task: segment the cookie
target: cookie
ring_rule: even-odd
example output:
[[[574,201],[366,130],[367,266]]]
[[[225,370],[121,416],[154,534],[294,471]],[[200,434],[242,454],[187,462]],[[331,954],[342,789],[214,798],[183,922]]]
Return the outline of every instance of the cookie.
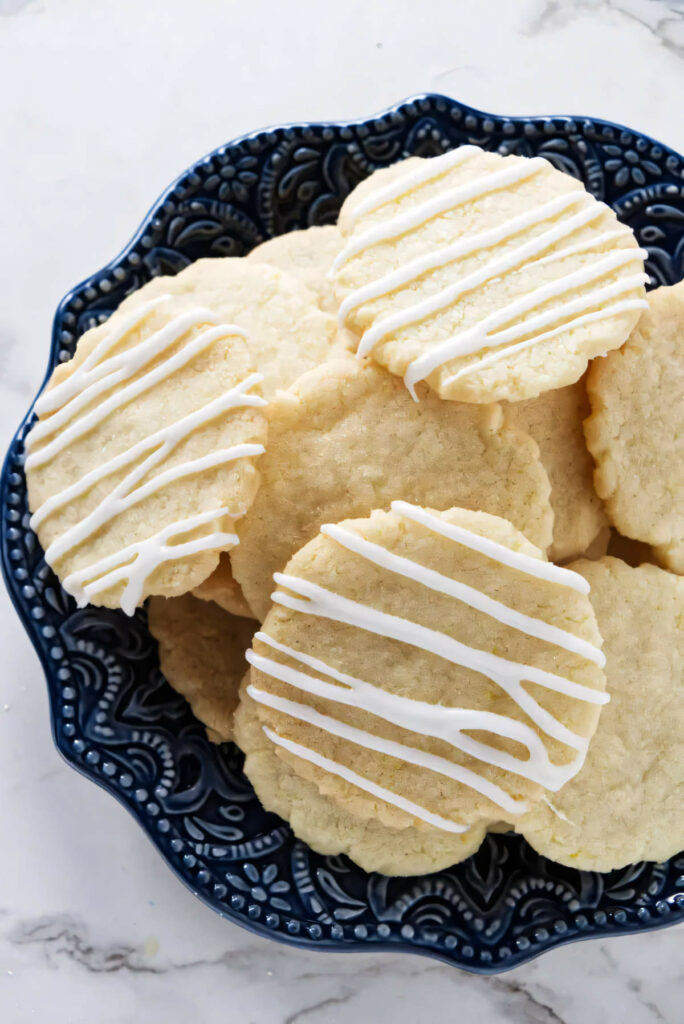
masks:
[[[485,513],[456,509],[438,512],[395,501],[390,512],[374,511],[369,518],[325,526],[275,577],[274,605],[246,656],[251,666],[246,694],[258,704],[258,717],[271,744],[297,775],[316,785],[320,793],[360,819],[374,819],[390,829],[424,828],[426,846],[434,833],[464,834],[508,815],[520,815],[547,789],[558,790],[581,766],[605,696],[600,639],[584,579],[552,564],[508,522]],[[248,758],[246,773],[257,784]]]
[[[337,305],[328,273],[336,256],[342,248],[342,238],[336,226],[315,226],[302,230],[295,230],[270,239],[259,245],[247,255],[248,260],[268,263],[281,269],[296,277],[316,295],[321,308],[330,312],[337,312]]]
[[[341,322],[357,335],[358,353],[372,357],[404,380],[410,392],[424,379],[442,398],[476,403],[504,399],[517,402],[578,381],[591,358],[622,345],[645,304],[643,256],[630,229],[619,223],[613,211],[586,192],[582,184],[543,159],[501,155],[466,145],[431,160],[413,158],[375,173],[352,192],[343,205],[338,225],[346,243],[333,265]]]
[[[89,331],[79,340],[73,360],[56,368],[48,386],[35,405],[39,420],[27,438],[26,470],[32,526],[45,550],[45,559],[80,606],[87,603],[123,608],[129,615],[149,595],[175,596],[199,584],[217,567],[219,553],[237,543],[233,525],[252,503],[259,482],[254,459],[262,453],[267,430],[259,384],[242,331],[202,307],[177,307],[173,299],[162,296],[116,314],[105,324]]]
[[[602,709],[596,733],[592,740],[584,767],[560,792],[551,796],[551,805],[537,805],[517,823],[517,829],[538,852],[560,863],[584,870],[608,871],[641,860],[663,861],[684,848],[684,605],[684,580],[648,564],[635,569],[609,556],[597,562],[580,561],[572,567],[591,584],[591,599],[603,638],[609,703]]]
[[[662,287],[648,294],[648,309],[622,349],[592,364],[587,380],[592,413],[585,423],[586,442],[596,462],[595,485],[613,524],[623,535],[653,546],[655,556],[664,566],[678,573],[684,573],[684,363],[684,286],[683,282],[671,287]]]
[[[218,743],[233,740],[233,714],[237,705],[240,682],[247,668],[244,652],[249,647],[256,624],[253,620],[230,615],[214,603],[201,601],[187,593],[180,597],[167,599],[152,597],[147,606],[149,630],[158,643],[161,671],[170,684],[186,698],[196,716],[206,727],[209,740]]]
[[[232,571],[256,617],[263,620],[269,608],[273,572],[283,569],[289,558],[317,533],[322,523],[369,514],[373,508],[386,508],[397,497],[440,509],[457,504],[506,516],[534,542],[544,548],[551,540],[552,521],[548,481],[533,440],[509,424],[500,406],[481,407],[444,402],[423,387],[420,402],[414,403],[399,380],[377,366],[348,357],[312,371],[270,403],[268,452],[260,461],[261,487],[249,514],[239,528],[240,543],[231,556]]]
[[[296,835],[314,850],[323,855],[346,854],[365,871],[374,871],[393,876],[418,875],[447,868],[471,856],[479,847],[485,834],[484,826],[473,827],[465,833],[449,833],[432,830],[426,842],[426,829],[409,826],[401,829],[387,827],[375,818],[360,818],[320,793],[316,785],[299,776],[278,754],[264,732],[258,717],[258,706],[246,693],[246,680],[234,718],[235,740],[246,755],[245,770],[263,806],[288,821]]]
[[[213,602],[220,606],[223,610],[234,615],[250,618],[254,617],[240,586],[233,576],[228,552],[223,552],[220,556],[219,563],[214,572],[197,587],[192,590],[193,595],[200,600]]]
[[[602,530],[608,525],[606,516],[593,484],[594,463],[586,447],[582,424],[590,410],[583,380],[567,387],[546,392],[537,398],[509,405],[512,420],[530,434],[539,446],[541,460],[547,472],[551,486],[551,505],[554,513],[553,541],[548,550],[549,558],[554,561],[563,561],[583,554]]]
[[[235,323],[247,333],[247,341],[256,368],[264,377],[262,392],[268,400],[277,389],[287,387],[306,371],[322,363],[339,343],[335,318],[319,309],[317,297],[295,277],[277,268],[242,258],[199,259],[174,277],[155,278],[125,300],[121,307],[124,311],[138,306],[161,294],[172,294],[179,303],[208,306],[223,322]]]

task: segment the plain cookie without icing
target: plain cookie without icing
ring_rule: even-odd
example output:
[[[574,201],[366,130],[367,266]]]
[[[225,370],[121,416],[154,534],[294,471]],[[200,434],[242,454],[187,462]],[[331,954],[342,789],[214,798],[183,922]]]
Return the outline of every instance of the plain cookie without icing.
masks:
[[[251,665],[247,695],[259,705],[258,715],[268,737],[294,771],[357,817],[374,819],[392,828],[418,827],[433,832],[461,833],[526,809],[546,788],[557,789],[579,769],[604,699],[600,639],[583,578],[545,562],[545,556],[507,522],[486,514],[454,508],[441,513],[394,501],[391,512],[374,511],[369,518],[325,526],[276,576],[275,602],[246,657]]]
[[[162,296],[127,311],[118,311],[104,324],[89,331],[79,340],[73,360],[58,366],[36,404],[39,419],[27,438],[26,472],[33,529],[37,532],[48,563],[77,602],[123,608],[129,615],[150,593],[171,596],[185,592],[205,579],[217,567],[219,552],[237,543],[233,524],[251,504],[259,482],[255,462],[266,438],[265,403],[254,390],[259,384],[244,337],[237,327],[220,323],[211,310],[177,305],[172,298]]]
[[[147,606],[149,630],[158,643],[161,671],[170,684],[186,698],[196,716],[206,727],[209,740],[217,743],[233,740],[233,715],[238,702],[240,682],[248,666],[244,657],[245,650],[249,647],[256,624],[253,620],[230,615],[215,604],[201,601],[187,594],[176,598],[151,598]]]
[[[250,252],[246,259],[267,263],[280,268],[296,277],[313,292],[317,295],[321,308],[329,312],[336,312],[337,306],[328,272],[343,243],[342,236],[334,225],[310,227],[306,229],[291,231],[263,242]]]
[[[517,829],[538,852],[555,861],[583,870],[609,871],[640,860],[663,861],[684,848],[684,580],[649,564],[633,568],[610,556],[597,562],[579,561],[571,567],[590,582],[592,603],[604,641],[609,702],[603,709],[583,769],[550,799],[557,813],[547,806],[538,804],[517,825]]]
[[[507,407],[514,423],[530,434],[539,446],[540,458],[547,472],[551,486],[550,500],[554,515],[553,541],[548,550],[549,558],[554,561],[562,561],[582,555],[608,524],[606,516],[593,484],[594,463],[586,447],[583,430],[583,421],[590,411],[584,381],[578,381],[575,385],[546,392],[535,399],[511,404]]]
[[[346,244],[333,266],[342,324],[357,334],[359,354],[371,356],[405,381],[410,391],[423,379],[443,398],[468,402],[519,401],[578,381],[591,358],[622,345],[645,304],[643,256],[630,229],[619,223],[614,212],[585,191],[581,183],[540,158],[505,156],[464,145],[429,161],[415,157],[374,173],[351,193],[343,205],[338,224]]]
[[[499,406],[480,407],[444,402],[423,388],[420,403],[414,403],[399,380],[371,363],[348,358],[331,362],[301,378],[290,391],[278,394],[268,407],[269,435],[267,454],[258,462],[262,484],[249,516],[239,526],[240,543],[231,557],[232,571],[255,615],[262,620],[269,609],[273,576],[303,544],[314,537],[322,523],[366,515],[398,498],[438,508],[459,506],[486,510],[507,518],[541,548],[550,544],[553,516],[549,502],[549,483],[534,440],[511,425]]]
[[[239,584],[234,578],[228,552],[223,552],[220,556],[218,565],[213,573],[197,587],[191,591],[194,596],[203,601],[213,602],[220,606],[223,610],[234,615],[253,619],[254,615],[246,600]]]
[[[593,364],[586,380],[593,413],[584,424],[587,444],[596,462],[595,484],[612,522],[623,535],[653,546],[655,556],[665,567],[684,574],[684,286],[683,282],[671,287],[660,287],[649,294],[647,310],[622,349]]]
[[[294,276],[275,267],[238,257],[200,259],[175,276],[155,278],[125,300],[120,309],[127,311],[161,294],[173,294],[179,304],[208,306],[222,322],[234,323],[247,332],[247,341],[255,367],[264,377],[262,393],[268,399],[280,388],[288,387],[302,374],[325,361],[332,350],[340,346],[335,318],[319,309],[317,297]]]

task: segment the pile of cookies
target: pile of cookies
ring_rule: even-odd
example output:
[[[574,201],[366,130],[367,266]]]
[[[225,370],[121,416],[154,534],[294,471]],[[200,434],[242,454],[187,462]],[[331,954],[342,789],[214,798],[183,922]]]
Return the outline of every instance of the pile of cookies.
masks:
[[[565,865],[604,871],[641,859],[664,859],[684,848],[684,522],[684,284],[645,293],[644,253],[612,211],[544,160],[494,154],[464,145],[433,159],[410,158],[372,174],[345,201],[336,227],[311,228],[265,242],[245,258],[200,260],[172,278],[157,278],[127,298],[108,321],[83,335],[72,360],[58,367],[38,401],[25,462],[33,522],[47,560],[76,601],[132,612],[145,603],[165,676],[188,700],[214,742],[234,740],[246,754],[245,770],[264,806],[285,818],[299,837],[324,854],[345,853],[365,869],[407,875],[440,869],[473,854],[488,830],[515,829],[541,853]]]

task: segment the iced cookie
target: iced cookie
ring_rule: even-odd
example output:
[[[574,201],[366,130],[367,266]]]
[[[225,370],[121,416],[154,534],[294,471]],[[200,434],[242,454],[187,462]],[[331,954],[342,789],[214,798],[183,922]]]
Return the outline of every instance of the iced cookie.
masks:
[[[610,518],[621,534],[653,546],[656,557],[666,568],[684,574],[684,282],[672,287],[662,287],[649,294],[648,309],[622,349],[592,364],[587,381],[592,413],[585,423],[586,442],[596,462],[595,483],[597,491],[604,501]]]
[[[242,589],[233,576],[228,552],[223,552],[220,556],[219,563],[214,572],[208,578],[191,592],[200,600],[216,603],[225,611],[237,616],[252,618],[253,614],[243,594]]]
[[[572,567],[591,584],[591,600],[604,641],[609,702],[603,709],[583,769],[558,793],[551,796],[551,805],[536,805],[516,826],[537,851],[555,861],[584,870],[608,871],[641,860],[663,861],[684,848],[684,584],[684,580],[651,565],[633,568],[610,556],[598,562],[579,561]]]
[[[335,318],[319,309],[317,297],[294,276],[274,267],[240,258],[199,259],[174,277],[155,278],[125,300],[122,310],[133,308],[163,293],[173,294],[178,302],[209,307],[223,322],[235,323],[247,333],[247,340],[256,369],[264,376],[262,391],[268,400],[277,388],[289,387],[301,374],[325,361],[333,348],[339,345]]]
[[[468,145],[429,160],[413,158],[375,173],[352,192],[342,207],[339,224],[346,245],[333,263],[341,323],[356,334],[359,355],[369,355],[403,379],[411,392],[425,379],[442,398],[470,402],[519,401],[578,381],[592,358],[622,345],[645,304],[643,256],[630,229],[619,223],[613,211],[586,192],[582,184],[541,158],[505,157]]]
[[[479,848],[485,833],[484,826],[471,827],[466,833],[450,833],[431,830],[429,836],[425,829],[409,826],[401,829],[391,828],[372,818],[362,819],[320,793],[316,785],[299,776],[277,753],[274,746],[265,734],[258,716],[258,705],[245,693],[247,679],[242,688],[240,702],[234,717],[235,741],[246,754],[246,771],[263,806],[289,822],[295,834],[317,852],[325,855],[346,854],[364,870],[399,876],[423,874],[449,867],[471,856]]]
[[[342,248],[342,238],[337,228],[333,226],[314,226],[303,230],[292,231],[273,238],[259,245],[248,255],[247,259],[271,264],[295,276],[313,292],[317,295],[321,308],[335,313],[337,305],[328,273],[336,256]]]
[[[221,323],[213,312],[199,307],[178,309],[173,299],[161,296],[115,315],[105,324],[89,331],[79,340],[73,360],[56,368],[48,386],[35,404],[39,419],[27,437],[26,471],[33,528],[45,550],[45,559],[77,602],[123,608],[129,615],[150,593],[171,596],[187,591],[207,577],[217,565],[219,553],[237,543],[233,525],[252,503],[259,482],[255,462],[266,438],[265,401],[258,395],[259,381],[242,333],[237,327]]]
[[[538,448],[531,438],[509,424],[500,406],[479,407],[444,402],[424,388],[419,403],[414,403],[399,380],[371,363],[347,357],[305,374],[289,392],[280,393],[269,406],[269,452],[260,460],[261,488],[249,515],[240,526],[240,544],[231,557],[231,569],[255,615],[262,620],[269,609],[273,576],[303,544],[314,537],[323,523],[367,514],[400,498],[440,509],[458,505],[487,511],[507,517],[540,548],[550,544],[552,525],[548,478],[538,458]]]
[[[361,819],[374,819],[388,828],[424,828],[427,846],[433,833],[463,834],[506,816],[519,816],[547,789],[556,791],[579,770],[605,698],[600,641],[584,578],[553,565],[508,522],[484,513],[453,509],[441,513],[394,501],[391,512],[374,511],[369,518],[327,525],[275,577],[274,605],[246,656],[251,666],[247,695],[258,704],[258,717],[271,744],[297,775],[316,785],[320,793]],[[259,789],[249,757],[245,771]]]
[[[237,705],[240,682],[248,666],[243,653],[249,647],[256,624],[253,620],[230,615],[213,603],[200,601],[189,593],[180,597],[167,599],[157,597],[150,599],[147,607],[149,630],[158,642],[161,671],[171,685],[186,698],[197,718],[205,724],[211,742],[224,742],[233,739],[233,714]]]
[[[551,504],[554,514],[553,541],[548,551],[549,558],[554,561],[562,561],[583,554],[607,523],[606,516],[593,484],[594,463],[586,447],[582,424],[589,411],[589,405],[583,380],[576,384],[546,392],[537,398],[509,405],[512,420],[530,434],[539,446],[541,460],[547,472],[551,486]]]

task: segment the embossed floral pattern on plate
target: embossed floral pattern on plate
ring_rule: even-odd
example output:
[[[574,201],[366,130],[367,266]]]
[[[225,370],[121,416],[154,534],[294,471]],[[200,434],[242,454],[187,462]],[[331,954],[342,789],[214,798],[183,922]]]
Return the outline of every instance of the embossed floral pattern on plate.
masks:
[[[651,929],[684,919],[684,853],[665,864],[644,863],[605,875],[574,871],[544,860],[514,835],[490,835],[469,861],[431,876],[405,879],[366,874],[342,857],[320,857],[293,836],[287,826],[260,806],[241,770],[241,755],[232,745],[212,746],[185,703],[163,680],[143,611],[131,619],[118,612],[92,608],[77,610],[47,567],[29,525],[23,463],[23,441],[33,418],[30,411],[8,451],[0,488],[2,565],[10,594],[45,668],[56,744],[69,762],[127,805],[181,879],[216,911],[260,933],[319,949],[391,949],[426,953],[476,972],[500,971],[573,939]],[[66,295],[55,317],[49,369],[72,355],[77,338],[90,326],[107,318],[127,294],[158,274],[175,273],[201,256],[243,255],[262,240],[285,231],[334,221],[345,195],[370,172],[410,154],[433,155],[468,141],[505,153],[543,156],[558,168],[583,180],[592,193],[611,205],[649,251],[648,268],[654,284],[674,283],[684,277],[684,159],[661,144],[622,127],[584,118],[504,118],[478,112],[443,96],[416,97],[369,120],[351,124],[296,125],[266,130],[220,147],[185,172],[155,203],[135,237],[114,261]]]

